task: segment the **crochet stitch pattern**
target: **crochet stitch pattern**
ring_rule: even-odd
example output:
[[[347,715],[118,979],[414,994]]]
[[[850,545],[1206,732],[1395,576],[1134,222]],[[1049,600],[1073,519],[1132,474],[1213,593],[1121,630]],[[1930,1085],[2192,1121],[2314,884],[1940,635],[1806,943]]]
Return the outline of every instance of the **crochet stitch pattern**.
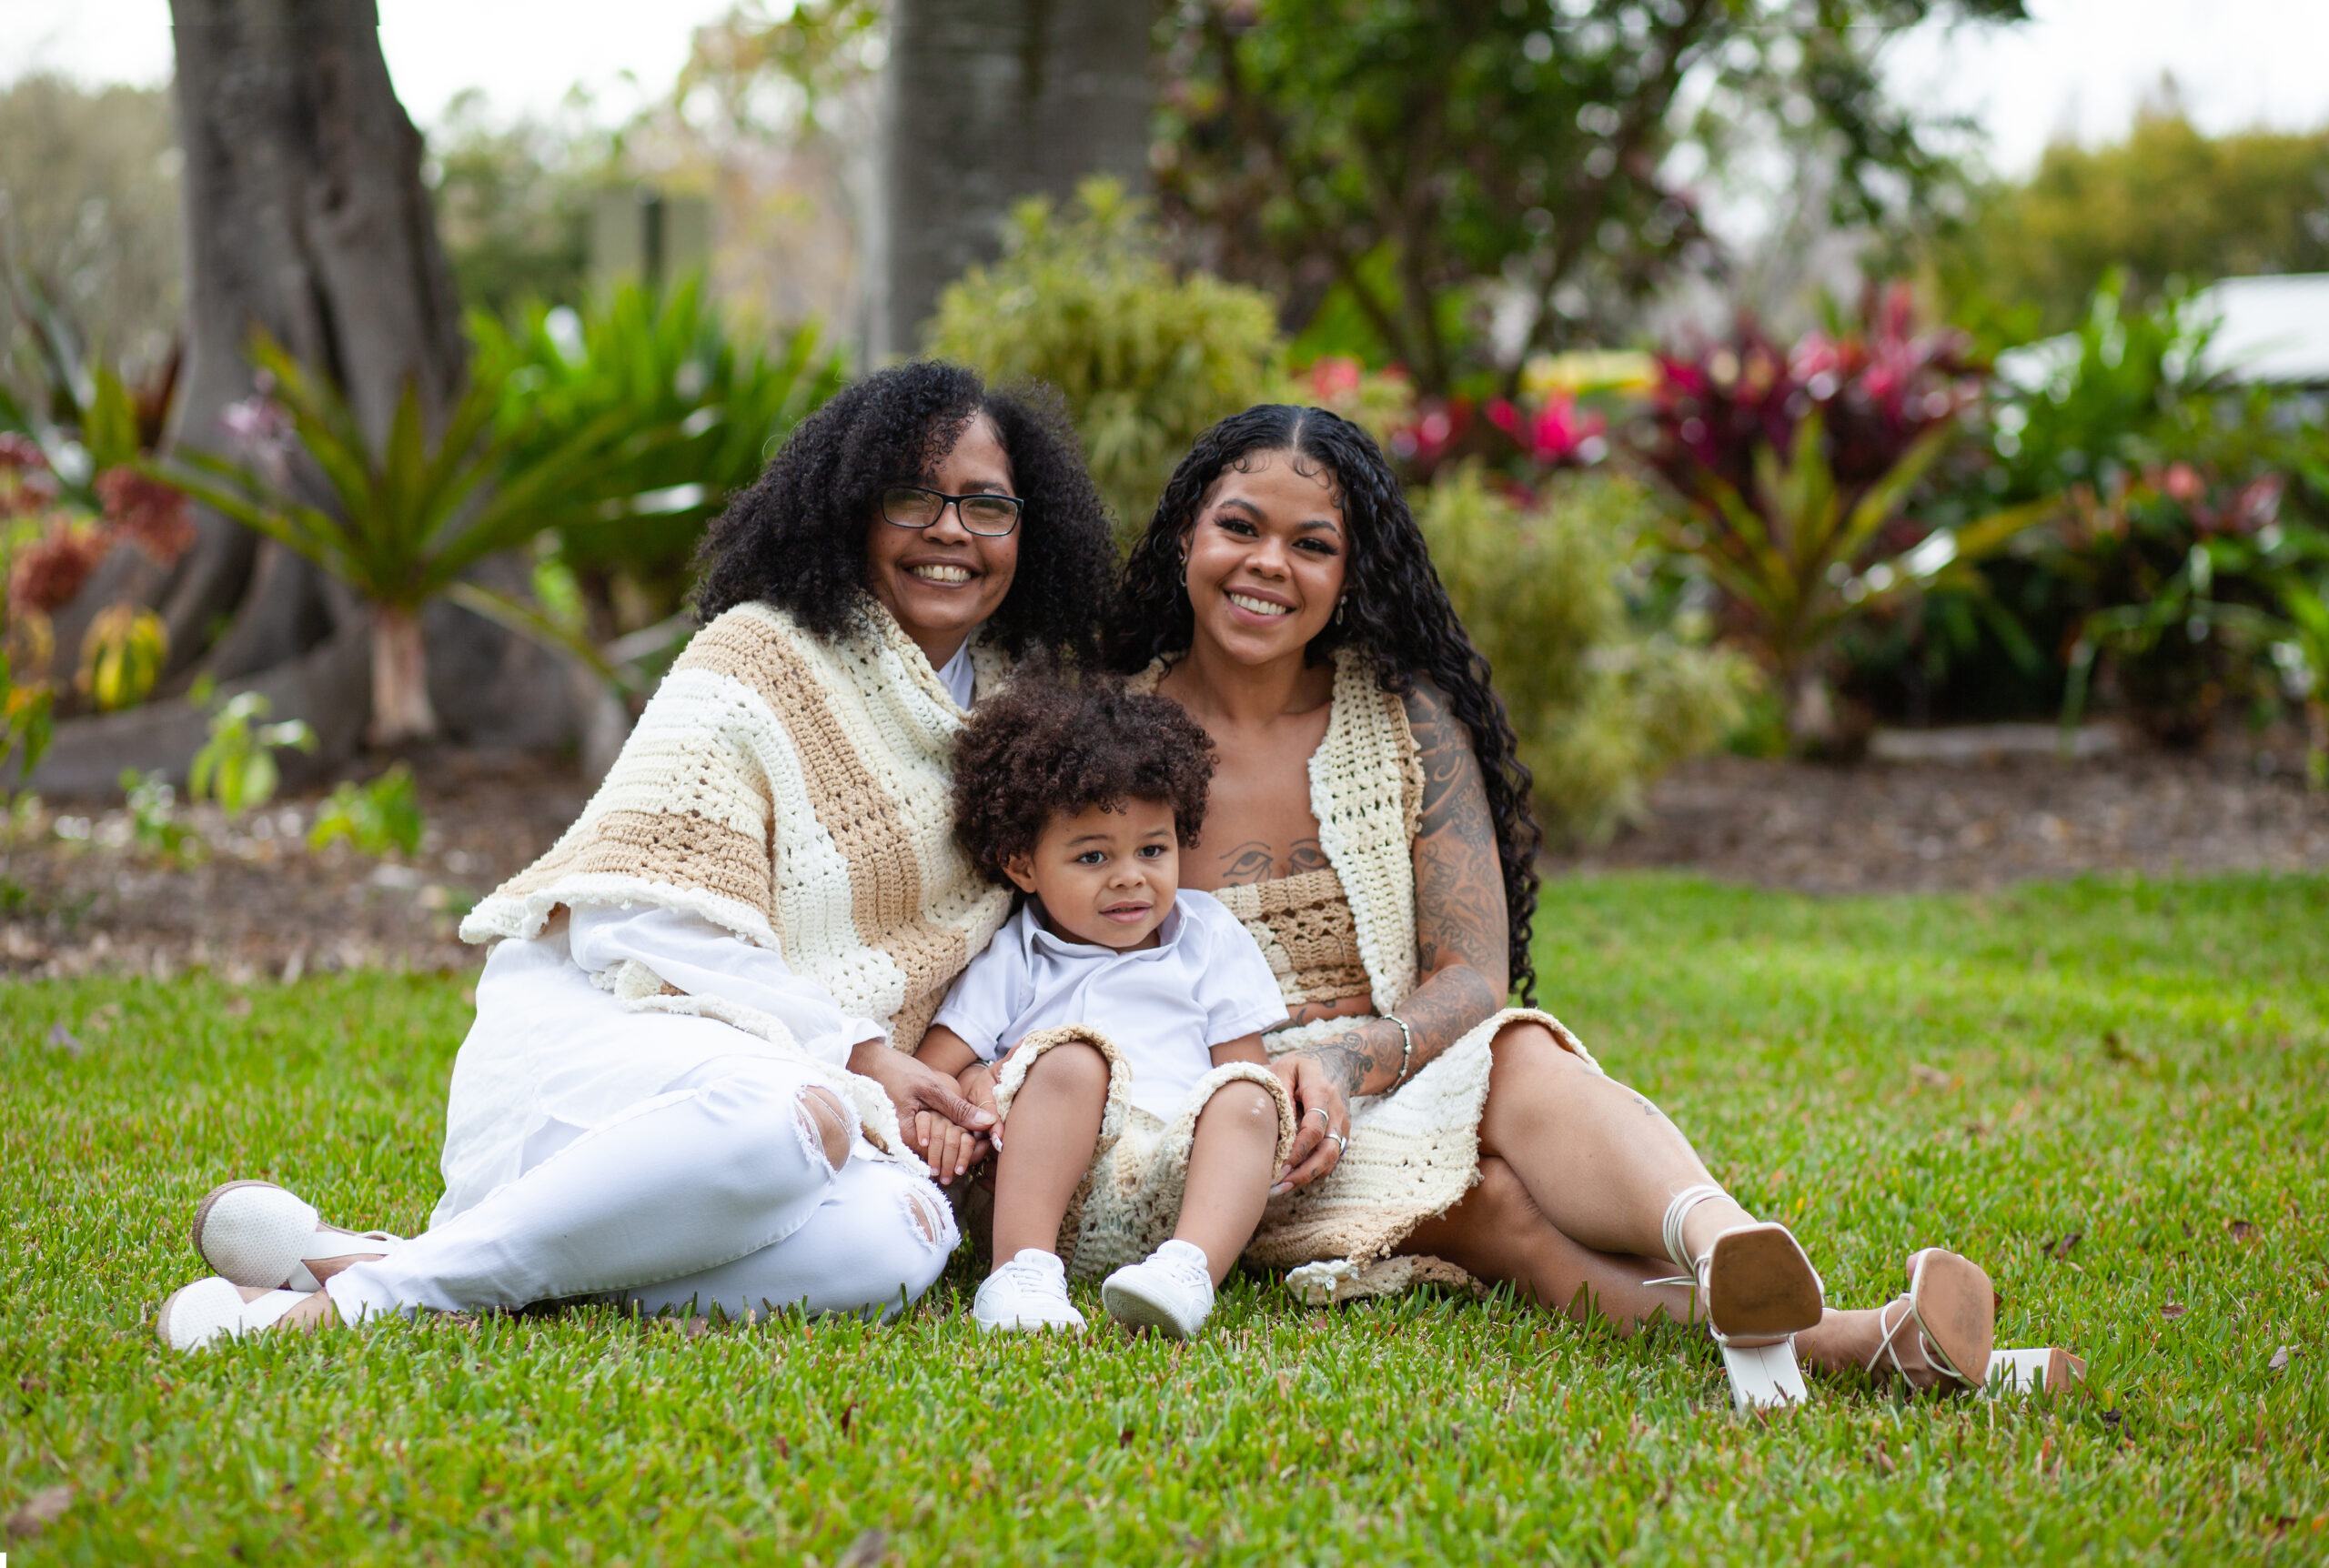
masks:
[[[1478,1178],[1480,1118],[1488,1089],[1493,1039],[1510,1023],[1529,1020],[1546,1025],[1563,1047],[1599,1070],[1575,1035],[1549,1013],[1533,1009],[1505,1009],[1469,1030],[1392,1093],[1354,1100],[1349,1147],[1327,1177],[1271,1201],[1245,1258],[1271,1267],[1336,1262],[1335,1300],[1402,1290],[1417,1276],[1411,1260],[1388,1257],[1414,1228],[1458,1202]],[[1413,851],[1421,819],[1422,771],[1419,753],[1400,698],[1379,689],[1362,654],[1338,649],[1328,731],[1309,762],[1310,804],[1320,827],[1320,842],[1343,896],[1377,1016],[1404,1001],[1418,982]],[[1325,1020],[1265,1036],[1267,1050],[1279,1057],[1366,1021],[1360,1016]],[[1224,889],[1217,894],[1271,951],[1269,920],[1259,912],[1260,890]],[[1153,690],[1169,663],[1159,659],[1133,679],[1134,689]],[[1287,968],[1270,956],[1282,985],[1299,972],[1281,943]],[[1288,990],[1289,1007],[1302,1002]]]
[[[535,937],[560,907],[642,904],[694,912],[782,957],[797,971],[824,985],[846,1012],[882,1022],[893,1044],[914,1045],[953,978],[1008,916],[1009,894],[977,879],[953,839],[949,807],[952,744],[964,719],[919,648],[878,608],[867,630],[830,641],[808,636],[780,610],[751,603],[728,610],[693,639],[650,703],[607,778],[573,825],[544,856],[478,904],[460,926],[465,941]],[[713,1016],[797,1050],[782,1024],[746,1008],[615,980],[627,1008]],[[902,1149],[893,1109],[876,1084],[838,1070],[820,1069],[848,1094],[874,1143]],[[1005,673],[999,655],[974,648],[979,687],[991,690]]]

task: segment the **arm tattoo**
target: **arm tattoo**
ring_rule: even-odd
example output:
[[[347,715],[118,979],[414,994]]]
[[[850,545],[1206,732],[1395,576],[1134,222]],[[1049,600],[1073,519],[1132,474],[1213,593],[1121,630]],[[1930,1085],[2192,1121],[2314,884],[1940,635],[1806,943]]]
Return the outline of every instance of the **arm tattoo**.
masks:
[[[1420,687],[1406,702],[1425,775],[1421,821],[1414,849],[1419,962],[1427,977],[1457,964],[1473,967],[1499,996],[1508,984],[1508,924],[1502,875],[1492,818],[1468,731],[1446,709],[1444,699],[1428,687]]]
[[[1421,820],[1414,850],[1421,984],[1397,1009],[1416,1036],[1409,1077],[1498,1010],[1508,987],[1508,928],[1501,869],[1492,819],[1468,732],[1446,709],[1444,698],[1427,685],[1406,699],[1407,715],[1418,746],[1424,779]],[[1405,1041],[1396,1025],[1376,1019],[1357,1024],[1308,1049],[1346,1095],[1385,1092],[1399,1077]]]
[[[1397,1010],[1416,1037],[1413,1056],[1405,1062],[1409,1079],[1497,1010],[1503,1000],[1474,969],[1458,964],[1440,971],[1403,1001]],[[1372,1018],[1306,1048],[1346,1096],[1385,1093],[1400,1079],[1406,1040],[1396,1024]]]

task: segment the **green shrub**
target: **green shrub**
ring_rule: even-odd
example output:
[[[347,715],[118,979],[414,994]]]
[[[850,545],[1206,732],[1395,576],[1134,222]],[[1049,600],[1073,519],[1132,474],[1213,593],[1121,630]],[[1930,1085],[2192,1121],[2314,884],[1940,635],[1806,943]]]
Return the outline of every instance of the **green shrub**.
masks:
[[[315,732],[303,719],[267,723],[272,701],[258,691],[242,691],[216,707],[208,722],[208,739],[197,752],[190,768],[187,793],[196,801],[212,795],[230,818],[270,801],[279,783],[279,768],[272,753],[286,747],[313,752],[318,744]],[[197,682],[197,700],[210,700]]]
[[[398,849],[408,855],[418,853],[423,835],[424,820],[410,769],[400,761],[364,786],[343,780],[323,803],[309,836],[310,848],[320,849],[336,841],[346,841],[360,854],[379,857]]]
[[[631,434],[604,487],[553,498],[537,512],[588,603],[589,635],[602,639],[639,629],[676,613],[690,583],[693,557],[705,528],[732,491],[751,483],[793,427],[843,384],[841,358],[813,324],[781,332],[764,348],[692,278],[660,291],[630,284],[593,297],[581,310],[537,307],[511,326],[473,312],[467,325],[477,352],[477,376],[503,388],[497,424],[513,441],[517,467],[553,461],[579,435],[613,420]]]
[[[928,350],[1003,383],[1036,379],[1060,389],[1081,435],[1092,474],[1126,537],[1144,528],[1170,471],[1205,428],[1228,415],[1281,393],[1284,382],[1275,306],[1267,295],[1197,272],[1177,276],[1159,253],[1148,208],[1110,179],[1084,181],[1065,215],[1038,196],[1015,208],[1003,257],[991,267],[974,267],[943,293]]]
[[[1476,463],[1447,470],[1419,499],[1418,517],[1438,570],[1511,713],[1522,760],[1533,771],[1541,814],[1554,838],[1591,841],[1640,813],[1646,783],[1671,762],[1715,748],[1740,718],[1755,676],[1742,657],[1698,646],[1669,617],[1665,625],[1628,603],[1638,581],[1638,540],[1652,518],[1648,496],[1633,482],[1600,474],[1561,476],[1526,510],[1488,486]]]

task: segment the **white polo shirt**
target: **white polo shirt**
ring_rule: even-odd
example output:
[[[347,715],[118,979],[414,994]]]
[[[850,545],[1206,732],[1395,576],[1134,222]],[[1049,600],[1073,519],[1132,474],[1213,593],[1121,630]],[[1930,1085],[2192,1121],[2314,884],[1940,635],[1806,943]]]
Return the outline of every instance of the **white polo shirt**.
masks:
[[[933,1022],[954,1031],[983,1060],[994,1061],[1028,1033],[1060,1024],[1084,1024],[1107,1034],[1132,1070],[1131,1102],[1168,1122],[1211,1064],[1210,1049],[1276,1025],[1287,1018],[1287,1007],[1258,944],[1219,901],[1207,893],[1184,890],[1160,928],[1157,946],[1130,952],[1062,939],[1044,929],[1030,899],[958,978]]]

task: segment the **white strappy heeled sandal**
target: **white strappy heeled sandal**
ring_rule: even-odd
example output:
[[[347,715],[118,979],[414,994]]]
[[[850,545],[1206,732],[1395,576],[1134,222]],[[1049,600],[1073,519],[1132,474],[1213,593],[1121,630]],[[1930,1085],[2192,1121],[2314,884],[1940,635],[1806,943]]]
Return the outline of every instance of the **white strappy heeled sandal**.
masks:
[[[197,1251],[219,1277],[235,1285],[308,1292],[320,1288],[320,1282],[308,1263],[348,1256],[385,1254],[402,1243],[404,1239],[384,1231],[355,1232],[324,1223],[314,1207],[279,1185],[263,1181],[238,1181],[217,1187],[201,1201],[192,1225],[192,1240]]]
[[[1909,1289],[1903,1302],[1887,1304],[1879,1314],[1882,1337],[1867,1367],[1872,1372],[1886,1358],[1904,1382],[1912,1381],[1900,1357],[1897,1341],[1901,1332],[1913,1326],[1928,1365],[1942,1378],[1975,1391],[1982,1388],[1991,1370],[1995,1326],[1995,1294],[1989,1275],[1971,1261],[1935,1247],[1911,1253],[1908,1261]],[[1891,1316],[1896,1305],[1905,1308],[1895,1321]]]
[[[1794,1353],[1793,1334],[1820,1324],[1824,1312],[1824,1285],[1802,1248],[1783,1224],[1753,1221],[1724,1231],[1696,1260],[1686,1255],[1683,1225],[1690,1211],[1709,1199],[1727,1196],[1719,1187],[1702,1183],[1675,1195],[1665,1212],[1662,1227],[1665,1252],[1687,1273],[1648,1283],[1689,1286],[1704,1305],[1702,1316],[1724,1359],[1737,1410],[1803,1402],[1808,1396]]]

